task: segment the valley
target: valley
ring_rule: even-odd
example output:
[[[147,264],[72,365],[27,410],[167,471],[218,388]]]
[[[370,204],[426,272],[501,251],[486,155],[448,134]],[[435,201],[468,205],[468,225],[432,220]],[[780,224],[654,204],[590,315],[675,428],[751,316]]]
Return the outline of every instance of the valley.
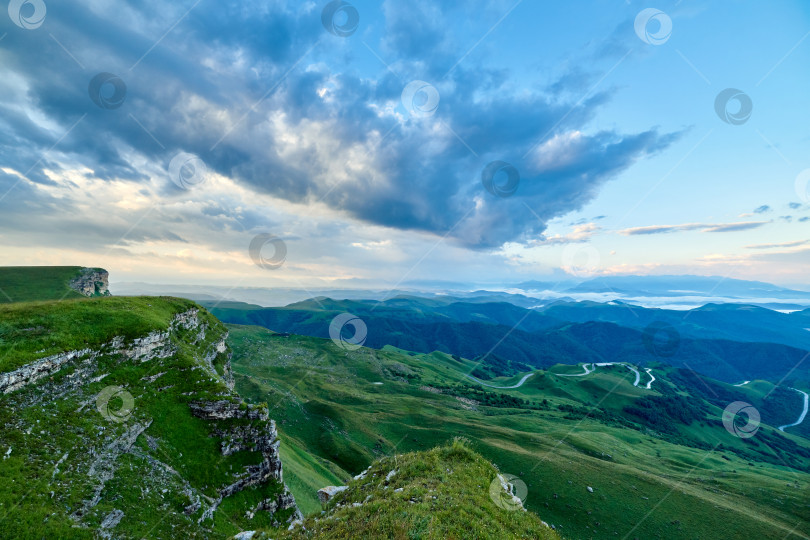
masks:
[[[471,374],[481,380],[515,374],[560,363],[623,363],[644,368],[661,361],[728,383],[759,379],[777,381],[810,380],[810,362],[803,361],[810,349],[810,334],[804,329],[810,319],[810,309],[785,313],[744,305],[708,305],[684,312],[589,302],[557,302],[535,309],[522,308],[502,297],[496,301],[475,301],[454,297],[428,298],[403,295],[380,302],[318,298],[280,308],[269,308],[241,303],[202,302],[216,316],[226,323],[256,325],[276,331],[327,338],[330,321],[340,313],[350,313],[363,320],[369,331],[364,345],[377,349],[389,346],[422,353],[440,351],[482,361]]]
[[[637,368],[623,363],[597,363],[593,364],[583,364],[584,373],[578,374],[566,374],[560,376],[568,376],[577,377],[589,375],[590,373],[594,372],[596,367],[600,367],[618,365],[622,365],[634,373],[635,377],[633,384],[637,388],[641,380],[641,375]],[[655,378],[652,374],[652,368],[645,368],[645,371],[650,378],[645,387],[647,389],[651,389],[651,385]]]
[[[376,310],[373,303],[319,299],[306,307],[272,309],[233,304],[209,307],[218,317],[280,323],[280,331],[251,324],[223,323],[193,301],[166,297],[108,297],[104,270],[39,270],[48,288],[40,289],[23,280],[16,295],[30,294],[39,300],[0,305],[0,472],[11,481],[0,487],[0,520],[12,536],[25,537],[25,530],[52,537],[167,538],[177,537],[244,538],[462,537],[585,538],[809,538],[810,424],[806,419],[809,384],[798,364],[786,378],[777,365],[760,366],[749,350],[787,352],[783,345],[734,342],[704,346],[702,354],[683,353],[684,339],[673,346],[672,330],[638,332],[612,323],[592,324],[568,321],[502,302],[465,303],[452,299],[394,298]],[[329,332],[329,322],[344,309],[364,309],[369,339],[356,345],[353,334]],[[729,424],[726,411],[737,403],[754,409],[757,417],[736,417]],[[403,335],[403,329],[435,327],[433,334]],[[510,344],[505,323],[524,328]],[[726,352],[740,350],[750,355],[728,364]],[[77,274],[92,279],[72,289]],[[721,365],[730,380],[713,379]],[[334,494],[324,501],[320,493],[328,485]],[[487,340],[504,332],[494,348]],[[459,345],[472,356],[452,352]],[[15,268],[15,275],[35,275]]]
[[[539,371],[515,388],[520,379],[491,380],[488,384],[505,388],[471,387],[465,374],[475,363],[439,352],[420,354],[395,349],[344,351],[329,340],[291,335],[279,335],[257,327],[230,326],[237,388],[250,400],[266,400],[281,420],[279,432],[290,441],[281,454],[286,463],[297,462],[304,453],[319,457],[323,476],[308,474],[288,481],[301,507],[310,511],[318,507],[313,494],[319,484],[333,484],[336,476],[345,481],[379,457],[427,449],[462,435],[470,439],[475,449],[507,473],[518,475],[529,487],[525,504],[567,538],[640,537],[692,538],[710,536],[719,528],[727,529],[729,538],[749,533],[759,537],[803,537],[810,533],[805,493],[810,479],[810,447],[807,440],[793,436],[780,443],[777,429],[763,423],[757,437],[764,437],[757,446],[729,434],[720,423],[721,409],[703,402],[704,413],[692,421],[669,416],[665,424],[651,423],[626,411],[651,391],[634,385],[635,375],[623,366],[604,366],[587,377],[568,377],[577,367],[560,365]],[[672,385],[684,375],[661,364],[652,395],[670,400],[685,390]],[[736,396],[759,404],[772,385],[759,382],[757,391],[743,391]],[[705,381],[731,391],[731,385]],[[783,502],[773,508],[771,494]],[[783,462],[792,453],[799,459]]]

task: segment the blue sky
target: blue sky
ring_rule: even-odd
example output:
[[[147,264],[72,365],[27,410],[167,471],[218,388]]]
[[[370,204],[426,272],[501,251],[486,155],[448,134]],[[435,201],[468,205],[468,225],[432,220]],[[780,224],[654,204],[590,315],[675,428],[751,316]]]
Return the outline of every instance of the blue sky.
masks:
[[[131,2],[16,0],[0,20],[0,124],[0,264],[75,264],[107,267],[116,279],[179,283],[308,286],[343,283],[393,285],[413,279],[441,279],[496,284],[533,279],[620,274],[705,274],[805,285],[810,252],[810,200],[797,176],[809,168],[810,6],[803,2],[688,2],[562,3],[522,1],[415,2]],[[282,264],[255,264],[248,247],[259,234],[278,237],[287,249]],[[731,87],[752,104],[751,116],[729,124],[719,114],[737,115],[736,99],[717,110],[716,97]],[[521,176],[513,193],[502,197],[506,169]],[[482,172],[503,169],[486,188]],[[345,28],[347,14],[360,20],[355,28]],[[275,242],[260,253],[273,261]]]

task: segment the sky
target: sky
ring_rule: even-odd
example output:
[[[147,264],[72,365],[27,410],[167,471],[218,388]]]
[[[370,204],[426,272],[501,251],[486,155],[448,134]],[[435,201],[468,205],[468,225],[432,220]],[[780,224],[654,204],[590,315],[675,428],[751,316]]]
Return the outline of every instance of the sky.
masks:
[[[538,2],[526,0],[295,2],[238,0],[127,1],[91,0],[11,0],[0,28],[0,265],[96,265],[110,270],[112,281],[275,287],[390,286],[421,280],[444,280],[494,286],[529,280],[554,280],[628,274],[691,274],[753,279],[806,288],[810,248],[810,7],[807,2]]]

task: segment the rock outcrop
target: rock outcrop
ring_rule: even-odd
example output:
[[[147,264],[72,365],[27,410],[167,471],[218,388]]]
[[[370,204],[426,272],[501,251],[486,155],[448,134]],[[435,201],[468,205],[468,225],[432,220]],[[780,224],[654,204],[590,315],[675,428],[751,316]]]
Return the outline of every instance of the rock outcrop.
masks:
[[[219,490],[220,499],[213,506],[214,510],[222,500],[250,487],[266,483],[273,480],[283,484],[283,471],[279,451],[279,442],[275,421],[271,420],[266,407],[245,404],[239,400],[219,400],[215,401],[193,402],[188,405],[194,416],[210,421],[227,424],[231,424],[233,420],[250,420],[248,424],[230,425],[226,428],[214,427],[212,434],[222,438],[221,449],[224,456],[246,450],[262,453],[262,460],[259,464],[246,466],[237,481]],[[300,517],[294,498],[286,487],[277,497],[261,501],[254,511],[264,510],[273,513],[295,507],[295,516]]]
[[[319,500],[322,504],[326,503],[339,493],[346,490],[348,486],[328,486],[318,490],[317,494]]]
[[[0,477],[10,470],[19,471],[24,460],[28,465],[38,498],[25,498],[25,486],[19,485],[22,506],[10,509],[11,515],[29,515],[46,505],[31,537],[64,537],[66,528],[92,530],[97,538],[142,537],[144,524],[149,522],[150,537],[221,537],[224,522],[243,530],[270,524],[281,527],[302,518],[294,498],[284,484],[277,429],[265,405],[247,405],[234,391],[226,329],[215,318],[190,302],[166,297],[132,303],[133,310],[143,310],[143,335],[122,337],[114,326],[96,342],[103,343],[75,350],[58,349],[58,341],[27,364],[0,375]],[[90,331],[91,322],[81,319],[83,301],[42,307],[42,328],[48,328],[49,317],[72,317],[71,308],[77,311],[78,333]],[[126,305],[127,299],[115,299],[108,301]],[[22,534],[18,526],[10,537]],[[214,446],[205,437],[217,439]],[[153,324],[161,316],[162,326]],[[210,469],[200,475],[200,467]]]
[[[164,331],[155,331],[126,343],[122,337],[116,337],[110,342],[100,347],[96,350],[86,349],[58,353],[38,360],[10,372],[0,374],[0,393],[7,393],[18,390],[43,378],[51,376],[69,364],[78,364],[79,371],[74,373],[73,378],[79,377],[81,383],[81,373],[89,374],[94,371],[96,360],[103,355],[120,355],[130,360],[144,362],[160,358],[168,358],[177,351],[170,338],[179,329],[200,331],[195,339],[199,341],[203,339],[208,325],[200,321],[198,309],[192,309],[175,315],[168,329]],[[226,351],[225,334],[205,355],[205,365],[213,375],[218,375],[211,361],[219,354]],[[229,355],[229,359],[224,365],[224,382],[232,389],[233,385]]]
[[[99,268],[83,268],[79,276],[70,281],[69,286],[74,290],[87,297],[100,296],[109,296],[111,295],[108,289],[109,285],[109,275],[107,271]]]

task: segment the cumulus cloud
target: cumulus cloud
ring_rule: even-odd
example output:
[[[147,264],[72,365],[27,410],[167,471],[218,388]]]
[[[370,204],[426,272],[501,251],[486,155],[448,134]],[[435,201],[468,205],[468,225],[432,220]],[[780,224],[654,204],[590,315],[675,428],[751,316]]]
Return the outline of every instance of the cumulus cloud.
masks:
[[[588,223],[580,225],[576,225],[570,233],[563,235],[559,235],[545,236],[540,239],[531,241],[529,245],[534,246],[563,245],[573,243],[580,243],[589,241],[601,228],[594,223]]]
[[[527,242],[542,234],[549,220],[580,208],[596,196],[601,186],[640,159],[667,148],[679,136],[652,129],[638,133],[587,130],[587,124],[611,95],[605,91],[576,102],[568,99],[565,88],[550,86],[557,93],[514,88],[509,74],[466,55],[473,44],[460,41],[438,23],[445,8],[435,3],[384,3],[385,33],[370,44],[392,60],[372,75],[347,67],[348,42],[324,32],[317,7],[310,3],[223,1],[214,9],[194,9],[185,17],[186,6],[148,1],[127,4],[120,8],[89,0],[83,3],[48,4],[48,32],[27,32],[12,26],[5,17],[0,31],[8,31],[3,50],[0,158],[15,173],[0,180],[18,192],[1,201],[3,215],[15,215],[14,201],[26,200],[27,211],[45,213],[57,203],[47,193],[32,186],[68,182],[66,174],[78,170],[82,179],[128,183],[162,197],[176,196],[179,190],[167,181],[166,168],[179,151],[198,154],[214,173],[233,180],[241,188],[295,204],[323,205],[353,220],[404,231],[423,231],[474,249],[492,249],[508,242]],[[435,116],[414,119],[399,104],[403,87],[413,79],[430,79],[442,98]],[[520,187],[511,199],[497,199],[483,189],[479,175],[486,164],[497,159],[511,162],[521,173]],[[88,96],[88,81],[99,72],[113,73],[126,83],[126,99],[121,107],[110,111],[97,107]],[[160,211],[149,216],[150,226],[128,236],[128,242],[190,240],[195,231],[170,233],[173,215]],[[231,208],[225,196],[195,209],[205,216],[250,213]],[[272,216],[243,216],[245,228],[278,224]],[[60,212],[67,213],[78,203],[61,191]],[[121,231],[94,230],[112,243]],[[76,212],[70,228],[83,229],[81,214]]]

